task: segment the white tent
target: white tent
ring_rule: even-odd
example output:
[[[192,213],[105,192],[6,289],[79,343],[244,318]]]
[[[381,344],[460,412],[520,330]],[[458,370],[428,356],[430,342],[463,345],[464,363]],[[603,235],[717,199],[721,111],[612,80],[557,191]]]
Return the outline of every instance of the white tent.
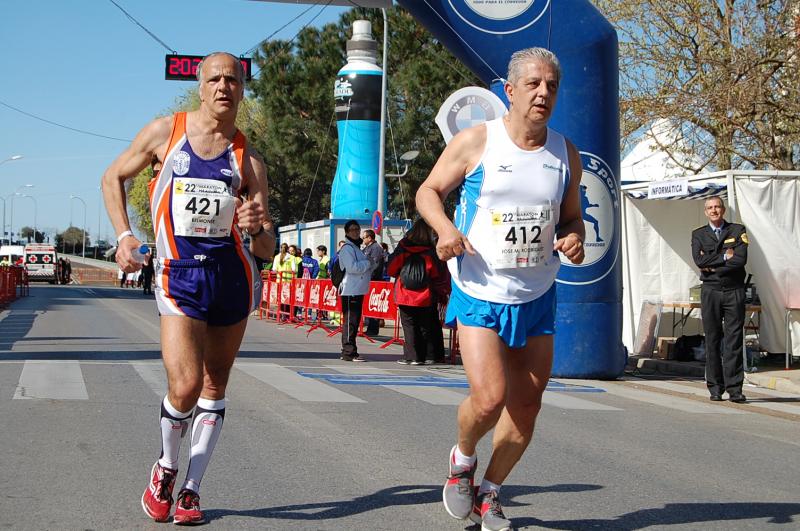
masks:
[[[688,300],[690,287],[699,284],[699,274],[691,255],[691,231],[707,223],[703,210],[702,198],[712,195],[720,195],[727,200],[726,220],[745,224],[749,238],[747,271],[752,274],[762,305],[760,340],[762,347],[771,352],[786,352],[786,331],[788,322],[794,356],[800,356],[800,172],[774,171],[726,171],[689,177],[689,196],[667,200],[647,199],[648,183],[623,186],[622,224],[623,228],[624,300],[623,343],[632,351],[642,302],[676,302]],[[670,318],[662,318],[659,336],[673,336]],[[699,323],[694,319],[687,328],[686,333],[699,333]]]
[[[657,120],[642,135],[642,140],[621,160],[621,180],[625,182],[662,180],[683,177],[686,173],[686,168],[694,168],[699,169],[705,166],[699,157],[690,154],[691,150],[687,149],[679,129],[668,120]],[[663,146],[671,146],[674,152],[673,158],[663,150]]]

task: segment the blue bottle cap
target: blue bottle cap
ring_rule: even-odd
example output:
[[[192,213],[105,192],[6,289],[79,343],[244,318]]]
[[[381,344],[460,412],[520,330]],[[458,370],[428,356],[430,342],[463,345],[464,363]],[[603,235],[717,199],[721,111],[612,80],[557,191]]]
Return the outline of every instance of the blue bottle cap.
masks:
[[[145,255],[150,252],[150,249],[147,245],[143,244],[138,248],[138,252],[143,255]]]

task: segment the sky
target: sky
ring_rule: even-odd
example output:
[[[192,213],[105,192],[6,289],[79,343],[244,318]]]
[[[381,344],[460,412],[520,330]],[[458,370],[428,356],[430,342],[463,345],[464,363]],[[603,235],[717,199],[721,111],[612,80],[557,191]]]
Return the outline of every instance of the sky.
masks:
[[[103,172],[147,122],[165,113],[186,90],[197,87],[193,82],[164,80],[164,56],[170,51],[128,18],[111,0],[27,0],[23,3],[4,0],[0,25],[1,70],[5,73],[0,95],[0,162],[0,188],[0,198],[5,200],[6,228],[12,220],[15,234],[24,226],[36,227],[52,238],[71,224],[82,229],[85,215],[86,231],[93,243],[99,231],[101,239],[115,238],[101,201],[99,186]],[[171,49],[183,54],[202,55],[219,49],[240,55],[312,6],[242,0],[115,0],[121,7]],[[272,38],[289,40],[306,24],[317,26],[336,21],[347,8],[319,6],[311,9]],[[56,126],[13,110],[9,106],[51,122],[120,140],[97,137]],[[22,159],[5,161],[15,155],[22,155]],[[17,193],[28,195],[35,199],[13,195]]]

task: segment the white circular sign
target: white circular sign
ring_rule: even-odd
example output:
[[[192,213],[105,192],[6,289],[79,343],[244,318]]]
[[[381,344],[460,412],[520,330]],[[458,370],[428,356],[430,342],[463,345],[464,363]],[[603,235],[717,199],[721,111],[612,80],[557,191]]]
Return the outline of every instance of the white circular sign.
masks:
[[[495,20],[503,20],[515,17],[523,13],[534,4],[534,0],[464,0],[464,3],[471,9],[483,17]]]

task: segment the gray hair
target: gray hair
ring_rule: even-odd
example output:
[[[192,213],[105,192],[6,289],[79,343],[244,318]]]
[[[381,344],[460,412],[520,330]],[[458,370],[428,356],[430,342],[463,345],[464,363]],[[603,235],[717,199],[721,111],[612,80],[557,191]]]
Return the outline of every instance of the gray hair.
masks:
[[[215,56],[222,55],[226,55],[234,59],[237,66],[236,69],[239,81],[244,87],[246,80],[244,69],[240,59],[228,52],[216,51],[218,52],[213,52],[205,56],[198,65],[196,72],[196,77],[198,82],[202,82],[202,67],[206,60]]]
[[[725,209],[725,205],[723,199],[719,196],[715,195],[713,196],[707,197],[704,201],[704,208],[710,201],[717,200],[720,202],[720,206],[724,209]]]
[[[544,48],[538,47],[530,47],[513,53],[509,62],[508,69],[507,79],[509,83],[513,84],[517,82],[521,76],[523,64],[534,61],[542,62],[551,65],[556,74],[556,80],[560,86],[561,74],[562,76],[560,62],[554,53]]]

